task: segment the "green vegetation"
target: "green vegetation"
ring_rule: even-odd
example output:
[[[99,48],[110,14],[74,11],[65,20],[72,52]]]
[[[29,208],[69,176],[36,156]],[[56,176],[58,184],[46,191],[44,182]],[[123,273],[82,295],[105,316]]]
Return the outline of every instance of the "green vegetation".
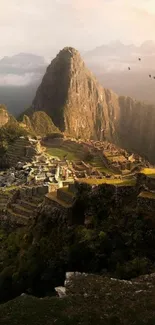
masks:
[[[9,145],[10,144],[12,143],[21,136],[25,136],[28,135],[28,131],[26,130],[22,127],[19,124],[16,120],[16,119],[11,116],[7,124],[4,126],[0,128],[0,156],[3,156],[7,150]]]
[[[66,157],[66,159],[69,160],[78,160],[79,158],[79,156],[75,153],[68,150],[66,150],[62,148],[47,148],[47,153],[51,155],[51,156],[55,156],[61,159],[62,161],[64,158],[65,155]]]
[[[33,114],[28,117],[29,116],[24,116],[23,122],[25,122],[28,127],[29,128],[34,131],[36,135],[43,136],[43,137],[54,132],[59,132],[58,128],[54,125],[51,118],[45,112],[41,111],[36,111],[38,112],[34,112]]]
[[[154,271],[155,251],[154,247],[155,235],[155,226],[154,219],[138,212],[124,200],[120,207],[116,207],[113,188],[101,186],[94,191],[86,184],[78,184],[77,198],[72,207],[72,214],[66,217],[65,211],[50,205],[44,207],[32,225],[24,229],[17,229],[12,231],[4,230],[0,231],[0,301],[4,302],[24,292],[41,297],[53,294],[53,288],[63,284],[66,271],[77,271],[97,274],[124,279],[129,279]],[[57,319],[56,324],[80,324],[84,324],[88,316],[87,309],[92,311],[92,325],[94,320],[93,316],[98,304],[94,293],[90,297],[90,301],[76,295],[63,300],[55,298],[40,300],[33,298],[22,297],[0,307],[0,312],[2,316],[3,324],[20,324],[23,316],[23,324],[41,324],[45,321],[49,325]],[[98,310],[104,315],[107,307],[106,302],[106,294],[112,293],[113,298],[113,284],[107,287],[106,283],[101,280],[103,292],[96,291],[99,295],[100,306]],[[114,304],[116,309],[124,303],[124,312],[130,306],[127,302],[128,289],[122,294],[121,288],[119,301],[119,288],[112,300],[107,300],[111,309]],[[85,215],[90,223],[88,229],[84,224]],[[89,280],[89,288],[94,288],[93,279]],[[67,219],[70,223],[70,216],[74,223],[68,227]],[[141,304],[137,304],[135,308],[140,308]],[[97,289],[99,284],[95,279]],[[84,308],[86,312],[82,318]],[[67,188],[61,189],[66,192]],[[50,193],[48,195],[56,195]],[[111,314],[115,316],[115,312]]]

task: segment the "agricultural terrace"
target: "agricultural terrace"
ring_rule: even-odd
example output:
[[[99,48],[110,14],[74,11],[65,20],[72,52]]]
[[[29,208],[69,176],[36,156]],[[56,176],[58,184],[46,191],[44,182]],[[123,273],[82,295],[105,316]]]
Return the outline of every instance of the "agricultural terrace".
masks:
[[[89,185],[94,185],[109,184],[117,186],[134,186],[136,185],[136,181],[133,179],[105,179],[107,178],[103,179],[96,179],[91,178],[87,179],[83,178],[82,180],[82,178],[78,180],[81,183],[85,183]]]
[[[155,168],[143,168],[141,171],[141,173],[146,175],[146,176],[155,178]]]

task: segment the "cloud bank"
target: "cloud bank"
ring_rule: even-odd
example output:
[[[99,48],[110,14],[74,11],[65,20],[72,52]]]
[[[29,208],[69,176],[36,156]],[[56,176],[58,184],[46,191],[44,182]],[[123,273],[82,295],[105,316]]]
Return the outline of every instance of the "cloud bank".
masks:
[[[155,39],[155,1],[153,0],[71,0],[9,0],[9,2],[5,0],[1,0],[0,23],[1,34],[0,32],[1,56],[6,55],[12,55],[19,52],[28,52],[37,53],[49,57],[56,53],[57,50],[67,45],[73,46],[79,49],[89,49],[102,44],[107,43],[111,40],[118,39],[126,43],[134,42],[135,43],[140,43],[147,39]]]

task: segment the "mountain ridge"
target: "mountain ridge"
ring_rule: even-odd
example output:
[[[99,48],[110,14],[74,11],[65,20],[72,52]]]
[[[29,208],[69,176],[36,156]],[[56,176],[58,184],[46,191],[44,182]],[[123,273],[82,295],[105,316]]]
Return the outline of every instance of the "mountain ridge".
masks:
[[[29,115],[36,111],[43,111],[51,117],[54,125],[62,131],[67,133],[74,137],[90,138],[102,140],[106,140],[126,149],[147,156],[149,160],[154,161],[154,157],[153,152],[155,148],[154,142],[155,132],[153,126],[155,122],[155,106],[146,104],[126,96],[119,96],[112,91],[101,86],[91,72],[87,68],[78,51],[70,47],[66,47],[58,53],[58,54],[48,67],[36,94],[30,110],[24,114]]]

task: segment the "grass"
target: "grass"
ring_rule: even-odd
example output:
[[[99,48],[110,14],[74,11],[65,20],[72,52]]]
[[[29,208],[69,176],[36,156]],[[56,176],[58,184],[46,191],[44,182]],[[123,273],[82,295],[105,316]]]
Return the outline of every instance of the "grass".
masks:
[[[84,183],[91,185],[95,185],[108,184],[119,186],[135,186],[136,182],[135,180],[131,179],[122,179],[124,180],[116,179],[99,179],[93,178],[87,179],[83,178],[82,180],[82,178],[78,180],[79,182]]]
[[[145,191],[147,192],[142,192],[139,194],[139,198],[140,197],[151,199],[155,199],[155,193],[149,192]]]
[[[63,160],[65,155],[67,155],[67,160],[78,160],[79,158],[78,154],[77,156],[75,152],[68,151],[61,148],[62,149],[58,148],[47,148],[47,153],[52,156],[58,157],[59,159]]]
[[[0,325],[84,325],[138,325],[155,325],[155,291],[154,284],[150,289],[148,284],[143,281],[142,283],[132,282],[132,283],[114,280],[107,278],[90,275],[85,277],[78,277],[74,281],[68,288],[68,297],[61,299],[55,297],[40,299],[30,296],[20,297],[0,306]]]
[[[97,169],[101,172],[109,173],[109,174],[113,172],[109,169],[108,169],[105,167],[103,162],[99,156],[95,156],[94,159],[91,160],[90,163],[91,166]]]
[[[13,185],[12,186],[6,187],[4,188],[4,192],[9,192],[18,188],[19,188],[19,186]]]
[[[150,177],[155,177],[155,168],[144,168],[141,170],[141,174],[142,173]]]

